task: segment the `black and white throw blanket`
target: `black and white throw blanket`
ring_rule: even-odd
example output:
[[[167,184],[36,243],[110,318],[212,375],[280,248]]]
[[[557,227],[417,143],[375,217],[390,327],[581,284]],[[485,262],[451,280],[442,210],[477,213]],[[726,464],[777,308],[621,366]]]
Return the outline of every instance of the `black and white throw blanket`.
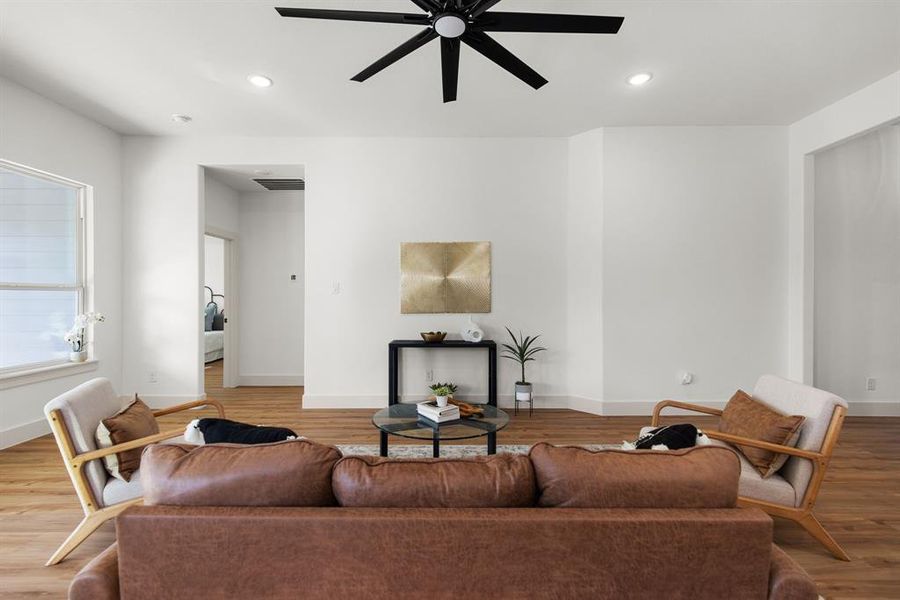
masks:
[[[289,428],[259,426],[216,418],[204,418],[191,421],[187,426],[185,432],[185,439],[190,443],[198,445],[216,443],[259,444],[276,442],[298,438],[297,434]]]
[[[623,442],[622,448],[629,450],[641,450],[645,449],[658,450],[674,450],[709,444],[710,440],[704,433],[691,424],[677,424],[655,428],[645,428],[634,442]]]

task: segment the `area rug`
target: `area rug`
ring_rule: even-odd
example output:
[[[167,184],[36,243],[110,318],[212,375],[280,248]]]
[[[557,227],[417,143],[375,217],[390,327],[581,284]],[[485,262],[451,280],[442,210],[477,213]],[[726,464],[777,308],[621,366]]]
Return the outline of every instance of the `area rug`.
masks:
[[[486,445],[442,445],[440,449],[441,458],[455,458],[487,455]],[[401,458],[426,458],[432,456],[432,445],[393,445],[389,446],[389,456]],[[338,449],[345,455],[356,455],[379,456],[379,445],[337,445]],[[497,453],[527,454],[532,445],[497,445]],[[582,445],[582,447],[595,450],[604,448],[619,447],[618,445]]]

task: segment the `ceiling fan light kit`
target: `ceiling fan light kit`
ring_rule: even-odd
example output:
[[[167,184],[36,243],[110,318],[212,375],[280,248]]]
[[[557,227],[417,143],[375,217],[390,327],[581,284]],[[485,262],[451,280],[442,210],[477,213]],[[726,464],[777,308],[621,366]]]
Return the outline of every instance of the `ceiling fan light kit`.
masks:
[[[493,39],[485,32],[515,32],[613,34],[618,32],[625,18],[606,16],[495,12],[489,10],[501,0],[410,0],[426,14],[276,7],[276,11],[283,17],[389,23],[424,26],[423,30],[350,79],[362,82],[436,38],[441,39],[442,86],[444,103],[455,101],[457,96],[460,44],[464,44],[481,54],[535,89],[542,87],[548,81]]]

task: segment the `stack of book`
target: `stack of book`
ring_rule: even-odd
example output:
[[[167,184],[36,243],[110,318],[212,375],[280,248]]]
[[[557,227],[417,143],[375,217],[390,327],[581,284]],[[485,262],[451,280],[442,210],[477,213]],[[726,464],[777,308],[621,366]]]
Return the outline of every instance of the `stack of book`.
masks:
[[[417,404],[417,409],[419,416],[434,422],[439,423],[460,419],[460,410],[456,405],[450,404],[444,407],[439,407],[435,401],[425,401]]]

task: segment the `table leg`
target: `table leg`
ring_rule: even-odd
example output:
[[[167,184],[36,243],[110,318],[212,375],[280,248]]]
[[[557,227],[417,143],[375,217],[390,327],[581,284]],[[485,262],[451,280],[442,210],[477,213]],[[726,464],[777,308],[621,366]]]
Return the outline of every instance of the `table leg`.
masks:
[[[388,434],[382,430],[380,433],[380,457],[388,457]]]
[[[439,430],[435,429],[433,437],[433,458],[440,458],[440,443],[438,431]]]
[[[487,453],[490,455],[496,454],[497,450],[497,443],[496,432],[490,432],[487,436]]]

